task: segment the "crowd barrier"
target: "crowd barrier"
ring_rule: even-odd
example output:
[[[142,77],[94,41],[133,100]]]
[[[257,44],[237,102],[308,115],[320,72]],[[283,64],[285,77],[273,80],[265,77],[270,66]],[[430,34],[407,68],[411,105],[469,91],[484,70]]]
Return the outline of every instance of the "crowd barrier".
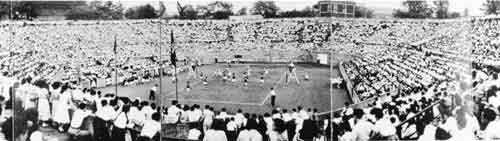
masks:
[[[353,85],[346,72],[344,67],[343,66],[343,62],[340,62],[338,66],[339,66],[339,68],[341,75],[343,79],[346,83],[347,90],[350,98],[353,104],[354,103],[359,103],[360,101],[360,100],[358,96],[354,90],[353,92]]]
[[[171,140],[190,141],[196,141],[194,140],[188,140],[189,124],[191,123],[180,123],[176,124],[162,124],[162,128],[161,135],[163,139]],[[200,123],[199,125],[201,125]],[[200,127],[199,129],[201,129]]]

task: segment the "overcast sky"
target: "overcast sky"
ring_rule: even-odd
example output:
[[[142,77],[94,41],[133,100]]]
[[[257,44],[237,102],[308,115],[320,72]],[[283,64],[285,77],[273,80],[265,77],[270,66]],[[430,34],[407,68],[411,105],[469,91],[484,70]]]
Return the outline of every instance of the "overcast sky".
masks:
[[[356,2],[361,5],[365,5],[365,6],[374,10],[375,14],[390,15],[394,8],[400,8],[403,0],[351,0]],[[482,15],[482,11],[480,11],[482,4],[485,0],[450,0],[450,11],[458,12],[463,14],[465,8],[468,8],[470,16],[477,16]],[[311,6],[320,0],[274,0],[281,9],[281,10],[285,10],[302,9],[307,6]],[[232,3],[234,7],[233,10],[235,11],[243,7],[251,8],[256,0],[221,0]],[[126,0],[120,0],[126,7],[134,6],[146,3],[150,3],[156,6],[158,5],[158,1],[154,1]],[[190,4],[195,6],[198,5],[205,5],[209,3],[216,1],[214,0],[178,0],[181,5],[185,5]],[[167,8],[167,12],[170,14],[177,13],[177,9],[176,4],[177,0],[160,0],[164,2]],[[432,0],[427,0],[430,2]]]

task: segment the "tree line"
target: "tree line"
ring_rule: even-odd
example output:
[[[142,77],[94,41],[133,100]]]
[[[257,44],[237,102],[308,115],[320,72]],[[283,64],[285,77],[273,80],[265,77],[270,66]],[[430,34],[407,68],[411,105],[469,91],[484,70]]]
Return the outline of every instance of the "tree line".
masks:
[[[50,13],[56,13],[68,20],[107,20],[130,19],[147,19],[163,17],[163,13],[165,13],[165,6],[160,1],[159,8],[155,8],[152,4],[147,4],[126,8],[119,2],[115,1],[104,1],[94,0],[92,1],[79,0],[75,1],[0,1],[0,19],[24,19],[31,20],[44,15],[50,15]],[[266,18],[281,18],[304,17],[312,17],[317,16],[319,8],[318,4],[310,6],[306,6],[302,9],[285,10],[281,10],[279,6],[273,1],[260,0],[255,2],[251,7],[245,7],[235,10],[232,3],[221,1],[215,1],[206,5],[194,5],[188,4],[184,5],[178,2],[176,6],[178,12],[174,15],[169,15],[170,17],[180,19],[227,19],[231,16],[248,15],[260,15]],[[373,17],[373,11],[365,7],[357,6],[355,9],[356,17]]]
[[[394,9],[393,13],[393,17],[400,18],[435,18],[439,19],[454,18],[460,17],[460,13],[458,12],[453,12],[449,11],[449,8],[450,4],[448,0],[434,0],[431,4],[426,1],[422,0],[423,1],[417,0],[419,1],[411,0],[407,0],[402,2],[402,4],[404,8],[402,9]]]

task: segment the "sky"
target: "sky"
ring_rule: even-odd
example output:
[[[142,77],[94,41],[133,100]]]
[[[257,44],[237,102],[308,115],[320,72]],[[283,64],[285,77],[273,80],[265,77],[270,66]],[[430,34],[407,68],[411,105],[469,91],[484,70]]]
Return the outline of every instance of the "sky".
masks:
[[[390,15],[395,8],[402,8],[401,3],[405,0],[350,0],[374,10],[374,14],[379,15]],[[481,10],[482,4],[485,0],[449,0],[450,4],[450,11],[457,12],[463,14],[466,7],[467,8],[470,16],[479,16],[483,14]],[[285,10],[302,9],[307,6],[311,6],[315,4],[321,0],[274,0],[278,6],[281,10]],[[235,11],[243,7],[251,8],[256,0],[223,0],[221,1],[229,2],[233,4],[233,10]],[[148,1],[132,0],[120,0],[126,7],[130,7],[139,5],[147,3],[151,3],[152,5],[157,6],[159,1],[154,1],[146,0]],[[198,5],[205,5],[209,3],[216,1],[214,0],[178,0],[181,5],[185,5],[190,4],[195,6]],[[177,0],[162,0],[167,8],[167,13],[172,14],[177,13]],[[431,3],[431,0],[426,0],[430,3]]]

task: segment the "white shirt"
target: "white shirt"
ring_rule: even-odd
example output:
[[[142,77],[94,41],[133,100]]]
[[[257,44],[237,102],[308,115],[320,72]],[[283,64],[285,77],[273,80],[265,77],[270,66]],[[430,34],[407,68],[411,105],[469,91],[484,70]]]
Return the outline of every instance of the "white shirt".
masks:
[[[358,140],[369,140],[370,136],[370,132],[371,132],[374,125],[367,121],[363,119],[360,119],[352,129],[352,131],[353,139]]]
[[[127,114],[127,117],[128,115],[130,121],[138,124],[142,124],[146,119],[146,117],[145,113],[141,111],[136,107],[132,106],[131,108],[130,106],[130,110]]]
[[[202,114],[201,110],[197,109],[194,110],[190,112],[188,112],[188,121],[190,122],[194,122],[199,121],[202,115]]]
[[[180,113],[182,111],[174,105],[170,106],[167,110],[168,114],[176,114],[176,115]]]
[[[227,139],[226,135],[224,131],[215,130],[209,129],[206,133],[204,138],[203,141],[227,141]]]
[[[115,126],[122,129],[126,128],[127,124],[127,118],[126,113],[122,112],[120,112],[118,116],[116,118],[113,123],[114,123]]]
[[[100,108],[102,109],[97,110],[96,115],[102,119],[106,121],[113,120],[116,116],[115,117],[116,113],[116,112],[113,107],[112,107],[108,105],[107,106]]]
[[[90,112],[84,110],[78,109],[74,112],[74,113],[70,124],[72,128],[80,128],[85,117],[86,117],[91,114],[90,113]]]
[[[263,141],[263,138],[261,134],[256,130],[243,130],[243,132],[242,130],[238,136],[237,141]]]
[[[271,96],[276,96],[276,94],[275,90],[271,90],[270,92]]]
[[[237,127],[238,127],[236,122],[235,121],[231,121],[227,123],[226,127],[228,131],[236,131]]]
[[[293,120],[292,119],[292,118],[291,114],[287,113],[283,113],[282,116],[283,116],[283,120],[286,122]]]
[[[484,131],[485,131],[485,139],[488,140],[500,139],[500,119],[497,118],[497,119],[489,123]]]
[[[151,119],[152,114],[156,112],[151,106],[146,106],[142,108],[142,112],[145,114],[146,118],[147,119]]]
[[[161,126],[160,122],[159,122],[152,120],[146,120],[142,129],[140,135],[141,136],[152,138],[153,138],[153,136],[161,130]]]
[[[195,129],[190,129],[188,132],[188,134],[187,139],[190,140],[199,140],[199,138],[201,134],[201,132],[199,130]]]
[[[373,131],[379,133],[383,136],[387,136],[394,135],[396,134],[396,130],[394,126],[392,126],[392,124],[389,119],[385,118],[381,118],[383,119],[378,120],[373,127]]]

